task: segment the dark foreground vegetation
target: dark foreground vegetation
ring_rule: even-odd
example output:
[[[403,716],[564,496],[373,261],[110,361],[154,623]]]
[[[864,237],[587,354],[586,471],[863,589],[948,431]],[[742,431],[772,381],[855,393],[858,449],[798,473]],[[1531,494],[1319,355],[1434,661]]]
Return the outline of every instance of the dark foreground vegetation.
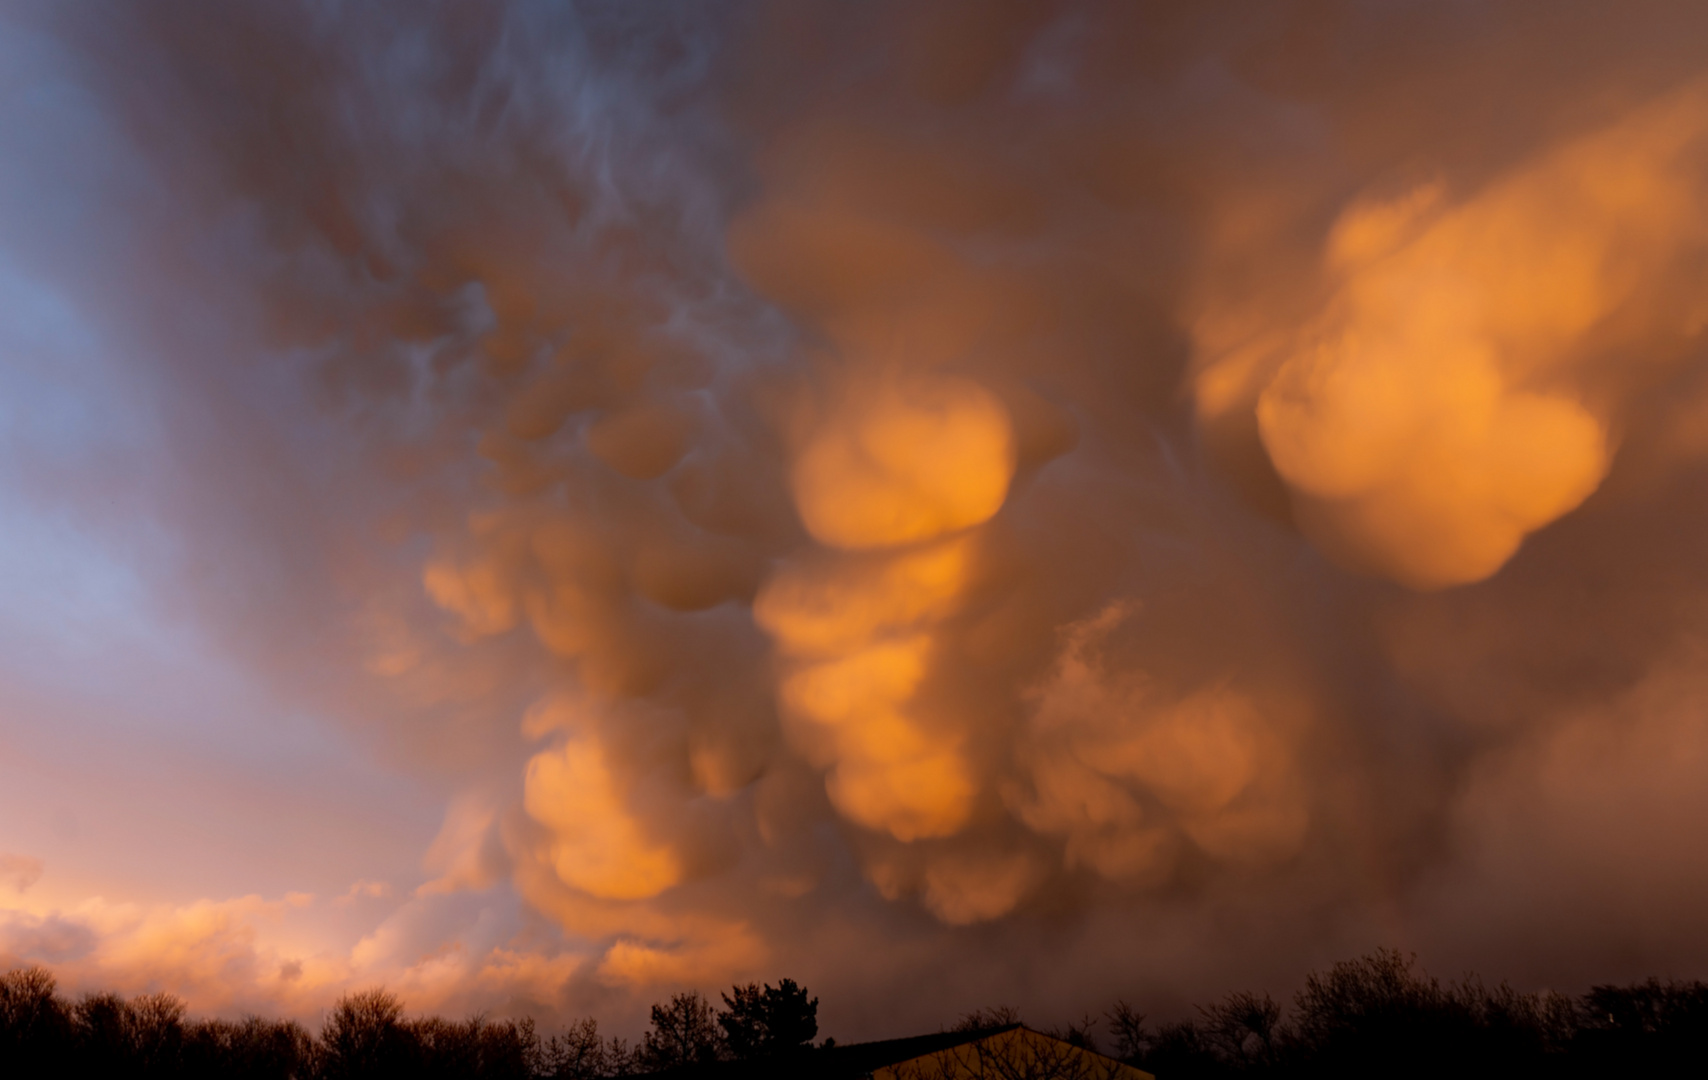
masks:
[[[1490,988],[1475,977],[1444,983],[1417,970],[1413,958],[1385,949],[1309,976],[1288,1010],[1266,994],[1233,993],[1211,1006],[1200,1006],[1198,1019],[1152,1027],[1126,1003],[1118,1003],[1102,1020],[1112,1054],[1168,1080],[1249,1077],[1708,1077],[1708,986],[1701,982],[1647,982],[1623,986],[1600,985],[1578,999],[1549,992],[1522,994],[1505,985]],[[1098,1025],[1089,1022],[1066,1034],[1090,1041]]]
[[[733,987],[718,1009],[697,993],[681,994],[652,1007],[650,1028],[637,1045],[603,1036],[591,1018],[544,1037],[530,1020],[408,1018],[397,997],[378,990],[349,995],[336,1004],[316,1036],[295,1022],[249,1017],[240,1021],[187,1019],[183,1003],[169,995],[90,994],[72,1002],[58,994],[52,975],[37,967],[0,974],[0,1076],[19,1078],[82,1075],[148,1078],[253,1078],[311,1080],[354,1078],[610,1078],[673,1070],[684,1076],[720,1062],[764,1063],[764,1074],[814,1077],[832,1039],[815,1048],[817,1000],[793,982]],[[1287,1008],[1265,994],[1235,993],[1199,1010],[1197,1019],[1154,1025],[1124,1001],[1102,1016],[1049,1034],[1173,1080],[1244,1077],[1708,1077],[1708,984],[1658,981],[1596,988],[1579,998],[1488,987],[1474,977],[1446,984],[1423,973],[1402,953],[1382,950],[1311,975]],[[1011,1009],[992,1009],[962,1018],[961,1030],[994,1028],[1020,1019]],[[1000,1080],[1048,1080],[1031,1076],[998,1069]]]
[[[682,994],[651,1008],[651,1026],[638,1045],[603,1036],[590,1018],[543,1038],[532,1020],[407,1018],[397,997],[378,989],[345,996],[331,1010],[316,1037],[298,1023],[250,1016],[238,1021],[188,1019],[183,1002],[169,994],[147,994],[127,999],[111,993],[89,994],[73,1002],[59,995],[51,973],[33,966],[0,974],[0,1079],[89,1076],[161,1080],[229,1078],[233,1080],[386,1080],[405,1077],[422,1080],[604,1080],[728,1060],[763,1058],[809,1050],[816,1031],[817,1000],[786,978],[776,986],[738,986],[723,997],[725,1008],[715,1011],[698,993]]]

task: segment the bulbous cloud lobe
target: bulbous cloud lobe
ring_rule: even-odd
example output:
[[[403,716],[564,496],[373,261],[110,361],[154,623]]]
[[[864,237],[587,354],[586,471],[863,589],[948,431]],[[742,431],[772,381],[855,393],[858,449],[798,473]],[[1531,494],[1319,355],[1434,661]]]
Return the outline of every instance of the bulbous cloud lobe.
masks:
[[[1212,346],[1196,378],[1198,407],[1209,418],[1253,403],[1264,448],[1294,497],[1302,525],[1336,558],[1423,589],[1481,581],[1507,563],[1526,536],[1579,506],[1605,478],[1615,448],[1619,401],[1596,384],[1597,367],[1633,367],[1660,362],[1650,342],[1681,334],[1701,320],[1699,299],[1664,295],[1672,273],[1700,256],[1708,239],[1699,193],[1708,168],[1708,97],[1695,85],[1635,110],[1606,129],[1538,155],[1455,205],[1437,184],[1426,184],[1396,198],[1358,202],[1343,213],[1325,241],[1324,274],[1329,292],[1318,313],[1296,327],[1267,330],[1228,351]],[[1223,333],[1210,324],[1199,332],[1212,342]]]
[[[556,750],[536,755],[529,762],[525,783],[524,807],[532,818],[553,831],[552,865],[565,884],[600,899],[642,899],[656,895],[680,881],[681,868],[672,850],[651,844],[631,819],[622,793],[614,790],[610,767],[596,743],[571,739]]]
[[[1000,401],[974,384],[938,381],[887,390],[881,400],[848,404],[816,431],[793,465],[791,480],[795,502],[807,531],[823,545],[852,550],[892,546],[931,539],[982,523],[1001,509],[1013,471],[1014,448],[1010,424]]]

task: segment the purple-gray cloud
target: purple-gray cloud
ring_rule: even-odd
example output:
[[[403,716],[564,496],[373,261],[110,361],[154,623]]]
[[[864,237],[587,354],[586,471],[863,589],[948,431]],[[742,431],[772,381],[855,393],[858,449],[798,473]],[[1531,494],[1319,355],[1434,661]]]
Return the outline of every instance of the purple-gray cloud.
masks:
[[[72,450],[6,472],[101,535],[145,534],[150,595],[285,707],[321,716],[447,807],[419,891],[332,970],[267,952],[197,969],[190,986],[295,971],[277,1000],[303,1003],[369,971],[411,970],[431,1000],[624,1013],[668,988],[789,974],[814,987],[838,1036],[903,1031],[1000,998],[1054,1019],[1127,995],[1171,1008],[1234,984],[1286,989],[1306,967],[1383,943],[1524,985],[1699,972],[1704,967],[1701,682],[1702,289],[1708,126],[1696,6],[1307,4],[671,5],[198,5],[164,2],[103,10],[20,4],[7,18],[45,49],[6,108],[0,244],[28,279],[65,298],[124,375],[147,453],[103,453],[104,423],[63,421]],[[422,975],[447,941],[475,960]]]

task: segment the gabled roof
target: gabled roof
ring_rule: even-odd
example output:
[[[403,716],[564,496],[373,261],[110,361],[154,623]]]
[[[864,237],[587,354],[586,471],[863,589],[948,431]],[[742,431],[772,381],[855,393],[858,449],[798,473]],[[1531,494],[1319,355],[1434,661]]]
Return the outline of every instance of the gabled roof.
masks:
[[[1022,1024],[1014,1023],[991,1028],[945,1032],[895,1039],[837,1046],[822,1049],[818,1052],[833,1059],[842,1071],[822,1074],[827,1077],[863,1077],[886,1067],[928,1056],[1021,1028]]]
[[[652,1075],[661,1080],[865,1080],[870,1077],[879,1080],[1155,1080],[1150,1074],[1104,1056],[1016,1024],[983,1029],[938,1033],[905,1038],[816,1048],[803,1048],[795,1053],[754,1060],[708,1063]]]

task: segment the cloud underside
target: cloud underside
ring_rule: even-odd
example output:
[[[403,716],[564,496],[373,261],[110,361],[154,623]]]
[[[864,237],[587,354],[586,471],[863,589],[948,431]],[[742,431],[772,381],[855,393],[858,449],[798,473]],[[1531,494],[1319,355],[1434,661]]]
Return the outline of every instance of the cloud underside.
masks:
[[[1650,3],[1646,20],[1566,5],[1512,4],[1495,13],[1279,4],[1255,26],[1213,12],[1036,5],[689,6],[645,15],[521,3],[464,11],[160,5],[101,21],[28,7],[14,18],[57,50],[39,80],[76,95],[8,106],[3,136],[39,164],[7,167],[3,199],[43,212],[0,229],[0,246],[69,300],[140,382],[161,421],[141,489],[180,553],[157,568],[161,590],[279,695],[342,719],[454,794],[423,885],[353,951],[300,950],[266,922],[321,908],[248,898],[168,908],[35,901],[47,852],[2,859],[0,958],[45,959],[91,980],[176,987],[222,1009],[268,1000],[298,1010],[374,974],[433,1002],[578,1000],[789,973],[856,996],[886,987],[910,1016],[977,990],[1045,995],[1053,985],[1184,993],[1222,978],[1285,977],[1329,951],[1394,943],[1519,978],[1570,980],[1708,962],[1708,938],[1691,912],[1706,878],[1700,669],[1707,293],[1708,76],[1678,43],[1703,30],[1695,5]],[[504,935],[449,930],[467,897],[519,896]],[[1029,989],[985,960],[993,944],[1062,969]],[[101,463],[74,467],[54,498],[99,503]]]

